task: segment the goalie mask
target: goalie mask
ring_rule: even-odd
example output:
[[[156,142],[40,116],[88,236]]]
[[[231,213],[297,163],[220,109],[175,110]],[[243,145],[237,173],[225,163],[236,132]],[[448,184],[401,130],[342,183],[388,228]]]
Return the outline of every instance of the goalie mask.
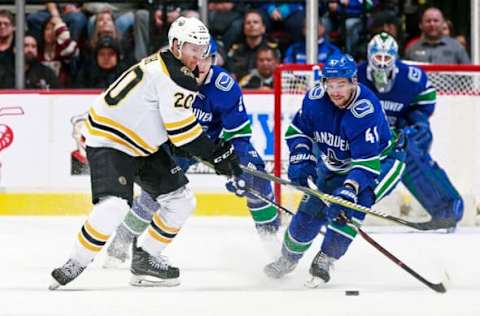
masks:
[[[398,57],[398,45],[393,37],[385,32],[375,35],[368,44],[368,53],[367,51],[368,59],[368,74],[379,92],[388,92],[393,85],[394,79],[396,72],[395,62]]]
[[[170,27],[168,34],[169,44],[169,49],[173,51],[174,40],[177,40],[178,50],[180,55],[176,58],[182,59],[182,54],[188,54],[200,59],[205,57],[208,51],[210,40],[210,35],[206,26],[199,20],[193,17],[189,18],[184,17],[180,17],[174,21]]]

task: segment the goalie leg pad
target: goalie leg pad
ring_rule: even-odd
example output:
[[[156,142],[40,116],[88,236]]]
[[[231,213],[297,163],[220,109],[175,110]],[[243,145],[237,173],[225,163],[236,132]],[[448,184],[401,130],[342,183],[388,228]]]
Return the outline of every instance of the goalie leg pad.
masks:
[[[446,173],[432,158],[428,153],[423,154],[418,148],[414,148],[415,144],[409,144],[408,151],[406,169],[402,178],[402,182],[412,194],[432,217],[432,219],[445,219],[454,218],[457,222],[462,219],[464,206],[462,198],[451,182]]]

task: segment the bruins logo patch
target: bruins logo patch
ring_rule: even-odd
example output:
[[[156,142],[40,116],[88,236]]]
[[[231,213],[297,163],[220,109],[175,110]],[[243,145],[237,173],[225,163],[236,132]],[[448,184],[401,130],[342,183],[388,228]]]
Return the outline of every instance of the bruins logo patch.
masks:
[[[122,185],[126,185],[127,183],[127,181],[125,177],[124,176],[120,176],[118,179],[118,182]]]

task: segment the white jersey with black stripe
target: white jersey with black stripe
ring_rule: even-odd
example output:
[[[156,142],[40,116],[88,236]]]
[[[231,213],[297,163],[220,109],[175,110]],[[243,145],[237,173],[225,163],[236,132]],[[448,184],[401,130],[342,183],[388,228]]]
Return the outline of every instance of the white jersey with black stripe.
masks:
[[[98,97],[89,109],[85,133],[87,147],[107,147],[116,149],[132,156],[147,156],[157,151],[158,147],[170,139],[175,145],[179,146],[189,143],[198,137],[202,132],[201,126],[197,122],[192,110],[192,104],[196,95],[197,85],[192,73],[169,53],[157,53],[144,59],[121,75],[107,90]]]

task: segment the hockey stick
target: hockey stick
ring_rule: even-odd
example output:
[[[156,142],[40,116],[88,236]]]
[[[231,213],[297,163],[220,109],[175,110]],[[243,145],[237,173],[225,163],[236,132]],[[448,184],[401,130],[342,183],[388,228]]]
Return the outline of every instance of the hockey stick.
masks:
[[[266,203],[272,204],[272,205],[288,214],[293,216],[295,213],[286,208],[272,200],[266,197],[257,191],[247,186],[246,189],[247,192]]]
[[[294,213],[267,197],[266,197],[259,192],[252,188],[246,185],[245,190],[248,192],[252,195],[266,203],[272,204],[272,205],[288,214],[293,216],[295,214]],[[214,166],[210,163],[195,156],[194,155],[194,159],[200,162],[213,169],[214,169]]]
[[[436,292],[441,293],[446,293],[446,289],[443,283],[433,283],[427,280],[418,273],[408,266],[401,260],[394,255],[382,246],[371,237],[367,233],[361,229],[359,225],[350,220],[343,215],[342,215],[344,220],[355,228],[359,233],[364,240],[404,270],[418,280]],[[247,187],[246,189],[249,193],[267,203],[270,203],[290,215],[294,215],[295,213],[259,193],[253,189]]]
[[[427,280],[418,273],[408,266],[401,260],[394,255],[382,246],[371,237],[364,231],[360,227],[360,225],[356,224],[347,218],[342,214],[344,220],[345,220],[354,227],[360,234],[363,239],[371,245],[404,270],[416,279],[423,283],[425,285],[430,288],[436,292],[441,293],[446,293],[446,288],[443,283],[434,283]]]
[[[245,172],[263,179],[284,185],[294,188],[309,195],[331,203],[334,203],[351,209],[357,211],[399,224],[419,230],[429,230],[440,229],[437,225],[430,222],[422,222],[418,223],[412,222],[387,214],[384,212],[371,209],[339,198],[313,189],[295,184],[289,181],[264,172],[252,169],[242,165],[240,165],[241,169]]]

